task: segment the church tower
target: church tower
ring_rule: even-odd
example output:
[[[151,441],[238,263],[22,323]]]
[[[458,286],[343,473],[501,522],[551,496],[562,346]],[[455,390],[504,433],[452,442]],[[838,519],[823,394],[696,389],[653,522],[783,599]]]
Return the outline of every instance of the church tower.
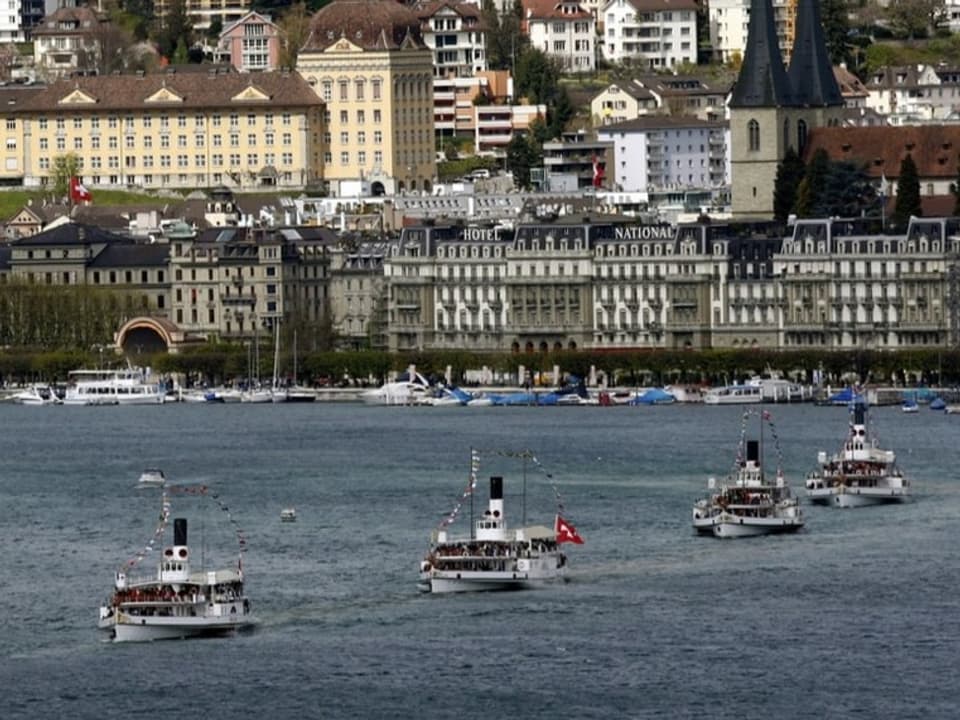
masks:
[[[821,26],[819,2],[800,2],[797,10],[796,33],[789,72],[784,66],[779,47],[771,0],[751,0],[747,47],[739,76],[730,100],[732,207],[734,217],[768,219],[773,216],[773,196],[777,167],[790,146],[801,154],[808,134],[813,128],[838,123],[843,106],[843,100],[833,74]]]

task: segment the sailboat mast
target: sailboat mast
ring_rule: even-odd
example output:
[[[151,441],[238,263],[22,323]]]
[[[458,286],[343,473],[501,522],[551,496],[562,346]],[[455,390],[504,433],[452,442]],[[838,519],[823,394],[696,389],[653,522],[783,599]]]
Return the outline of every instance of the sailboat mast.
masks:
[[[522,487],[522,527],[526,527],[527,522],[526,503],[527,468],[527,460],[528,454],[525,450],[523,454],[522,477],[523,482]]]
[[[470,491],[470,535],[471,539],[475,539],[474,508],[474,480],[473,476],[474,470],[474,456],[475,452],[473,448],[471,448],[470,455],[470,464],[468,470],[468,476]]]
[[[279,365],[280,332],[280,320],[278,316],[274,321],[275,323],[275,338],[274,359],[273,368],[272,387],[274,390],[278,389],[279,383],[278,369]]]

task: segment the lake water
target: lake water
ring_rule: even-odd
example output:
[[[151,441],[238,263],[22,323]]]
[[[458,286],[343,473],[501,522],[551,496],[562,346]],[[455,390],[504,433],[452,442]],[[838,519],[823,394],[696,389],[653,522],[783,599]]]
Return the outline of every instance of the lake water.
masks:
[[[706,476],[729,472],[740,432],[742,408],[696,406],[588,408],[373,408],[354,405],[186,405],[140,408],[35,408],[1,405],[0,560],[0,677],[2,718],[224,717],[425,718],[956,718],[960,704],[960,576],[955,552],[960,540],[960,419],[926,410],[909,416],[892,407],[872,410],[875,427],[913,481],[916,499],[907,505],[844,511],[806,506],[807,527],[797,535],[728,541],[696,537],[690,528],[691,504],[705,492]],[[247,590],[260,623],[255,631],[231,638],[139,644],[108,644],[96,628],[97,607],[111,589],[114,570],[151,538],[159,507],[157,491],[133,489],[142,469],[159,466],[171,481],[211,485],[245,532]],[[546,589],[517,593],[426,596],[416,592],[416,570],[431,533],[465,488],[470,449],[532,449],[562,494],[567,516],[587,542],[569,549],[570,582]],[[772,407],[788,478],[798,493],[819,449],[837,450],[849,421],[844,408]],[[508,518],[518,519],[520,464],[490,455],[481,469],[478,496],[485,504],[487,474],[505,474]],[[552,481],[535,468],[527,475],[529,521],[553,523]],[[218,509],[197,514],[205,537],[231,542]],[[279,511],[295,505],[299,521],[281,524]]]

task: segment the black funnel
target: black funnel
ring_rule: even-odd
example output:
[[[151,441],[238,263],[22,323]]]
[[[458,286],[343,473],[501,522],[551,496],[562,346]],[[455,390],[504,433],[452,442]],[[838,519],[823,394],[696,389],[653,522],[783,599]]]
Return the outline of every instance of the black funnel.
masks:
[[[184,518],[176,518],[174,521],[174,546],[187,546],[187,520]]]
[[[500,476],[492,476],[490,479],[490,500],[503,500],[503,478]]]
[[[747,454],[746,458],[748,462],[752,461],[758,464],[759,460],[759,442],[756,440],[748,440],[746,450]]]
[[[854,407],[854,424],[861,425],[865,425],[865,406],[861,403],[857,403]]]

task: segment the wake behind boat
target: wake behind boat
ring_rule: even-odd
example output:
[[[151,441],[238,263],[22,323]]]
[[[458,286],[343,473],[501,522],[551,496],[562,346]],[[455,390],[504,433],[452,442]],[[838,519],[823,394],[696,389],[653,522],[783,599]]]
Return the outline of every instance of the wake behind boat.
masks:
[[[778,440],[771,423],[772,435],[777,446],[778,466],[772,480],[767,477],[763,463],[763,425],[770,417],[768,412],[748,411],[744,413],[736,462],[732,473],[718,485],[714,477],[708,479],[709,496],[695,502],[693,509],[693,526],[698,533],[723,538],[731,538],[793,532],[803,527],[804,521],[798,499],[793,496],[780,467]],[[760,420],[759,439],[747,439],[747,422],[751,415],[757,415]]]
[[[806,483],[807,494],[812,503],[836,507],[847,508],[887,503],[899,503],[907,500],[910,490],[910,484],[897,466],[895,452],[881,448],[870,430],[867,421],[867,408],[865,402],[852,403],[853,417],[846,440],[838,453],[830,455],[823,451],[818,454],[818,468],[808,476]]]
[[[540,525],[508,528],[505,511],[502,476],[490,477],[490,492],[488,508],[472,525],[470,535],[457,537],[450,534],[449,527],[457,517],[464,501],[469,499],[473,517],[473,500],[480,463],[479,453],[474,450],[471,454],[471,467],[469,484],[459,503],[434,533],[428,553],[420,565],[418,588],[425,592],[440,593],[519,589],[537,586],[562,579],[566,569],[566,557],[559,549],[563,542],[583,543],[575,528],[563,519],[558,511],[553,529]],[[519,454],[523,461],[536,460],[528,451]],[[524,514],[525,508],[526,473],[524,469]]]
[[[207,487],[171,486],[165,484],[162,488],[162,507],[159,524],[146,549],[129,561],[116,573],[113,594],[100,608],[98,627],[107,632],[116,642],[168,639],[198,636],[231,634],[239,629],[254,624],[249,602],[244,593],[244,576],[240,557],[235,567],[212,569],[194,566],[187,540],[187,518],[179,517],[173,520],[173,542],[162,551],[155,572],[140,576],[127,575],[153,548],[155,542],[162,544],[171,513],[170,495],[177,492],[194,495],[207,495]],[[241,558],[245,543],[238,530]],[[229,514],[228,509],[217,501],[221,509]]]

